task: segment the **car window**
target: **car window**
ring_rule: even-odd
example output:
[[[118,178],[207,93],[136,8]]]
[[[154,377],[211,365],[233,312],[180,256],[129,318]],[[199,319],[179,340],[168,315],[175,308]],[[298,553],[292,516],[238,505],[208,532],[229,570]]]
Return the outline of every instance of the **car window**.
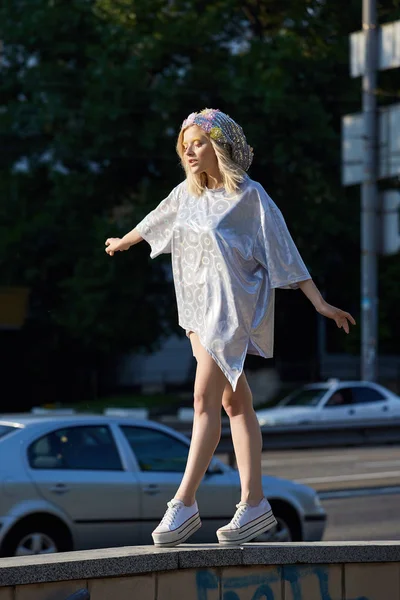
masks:
[[[34,469],[91,470],[123,470],[120,458],[111,433],[108,426],[79,426],[62,428],[45,435],[31,444],[28,449],[28,457],[29,465]]]
[[[387,398],[380,392],[372,388],[364,386],[353,387],[353,396],[355,404],[378,402],[383,401]]]
[[[18,427],[2,425],[0,425],[0,439],[4,437],[8,434],[16,431],[19,429]]]
[[[295,406],[312,407],[317,406],[320,400],[327,390],[327,388],[314,388],[312,389],[302,389],[294,392],[279,402],[278,406]]]
[[[186,465],[188,453],[188,446],[184,443],[168,434],[158,430],[144,427],[124,426],[120,426],[130,446],[134,453],[142,471],[163,472],[176,472],[183,473]]]
[[[344,387],[339,389],[332,393],[325,405],[325,407],[330,408],[335,407],[348,406],[353,404],[353,388],[349,387]]]

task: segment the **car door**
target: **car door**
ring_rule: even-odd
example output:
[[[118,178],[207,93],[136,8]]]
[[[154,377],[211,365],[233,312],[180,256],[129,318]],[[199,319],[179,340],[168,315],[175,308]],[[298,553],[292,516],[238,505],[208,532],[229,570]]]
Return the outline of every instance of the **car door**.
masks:
[[[189,447],[188,443],[162,430],[146,426],[121,425],[121,429],[127,440],[135,456],[138,466],[141,497],[142,533],[143,543],[148,544],[152,543],[151,533],[158,524],[167,508],[167,502],[174,497],[182,478],[185,469]],[[209,471],[203,479],[196,495],[197,502],[201,513],[202,527],[192,536],[191,541],[198,542],[216,542],[216,529],[228,522],[234,513],[235,509],[235,502],[239,502],[240,496],[239,479],[236,472],[229,469],[225,470],[221,468],[213,472]]]
[[[109,426],[104,424],[59,427],[32,441],[27,448],[27,468],[30,477],[43,497],[49,502],[60,507],[73,523],[77,549],[105,547],[140,543],[140,528],[137,521],[140,500],[139,483],[133,472],[124,469],[120,454]]]
[[[342,421],[355,420],[357,417],[356,407],[353,398],[353,388],[350,386],[344,387],[337,388],[329,394],[324,405],[323,405],[321,413],[321,421]]]
[[[386,418],[390,417],[390,403],[388,398],[380,391],[372,387],[362,385],[353,387],[353,400],[358,419],[370,419],[375,420],[381,418]]]

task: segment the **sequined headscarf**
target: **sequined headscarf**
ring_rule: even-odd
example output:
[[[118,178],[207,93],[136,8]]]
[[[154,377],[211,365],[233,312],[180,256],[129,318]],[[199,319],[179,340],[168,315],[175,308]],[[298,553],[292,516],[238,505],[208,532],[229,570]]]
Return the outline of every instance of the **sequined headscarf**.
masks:
[[[217,109],[206,109],[199,112],[191,113],[183,123],[181,129],[185,129],[192,125],[196,125],[208,133],[213,140],[229,149],[232,160],[240,166],[246,172],[249,168],[253,159],[253,150],[248,144],[242,128],[231,118],[228,115]]]

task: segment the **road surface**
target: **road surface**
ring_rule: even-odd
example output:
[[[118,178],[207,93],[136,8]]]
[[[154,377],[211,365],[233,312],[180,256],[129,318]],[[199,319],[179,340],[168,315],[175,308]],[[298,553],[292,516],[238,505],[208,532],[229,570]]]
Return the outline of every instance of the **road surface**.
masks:
[[[400,447],[380,447],[371,448],[346,448],[323,450],[270,451],[262,455],[263,472],[295,480],[306,484],[320,491],[324,507],[329,515],[324,541],[400,540]]]
[[[328,514],[328,522],[323,541],[353,541],[400,540],[400,488],[397,493],[377,494],[346,498],[323,500],[323,504]]]
[[[269,451],[263,454],[262,460],[263,472],[295,480],[313,487],[317,490],[352,489],[400,485],[400,446],[378,446],[380,447],[344,448],[321,450]]]

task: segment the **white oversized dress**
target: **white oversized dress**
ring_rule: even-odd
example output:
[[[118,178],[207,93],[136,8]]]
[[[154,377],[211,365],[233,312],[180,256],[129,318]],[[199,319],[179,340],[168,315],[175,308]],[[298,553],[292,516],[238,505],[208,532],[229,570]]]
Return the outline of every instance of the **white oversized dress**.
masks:
[[[188,193],[186,180],[179,185],[151,212],[135,227],[151,247],[151,259],[162,253],[171,253],[180,327],[197,334],[201,343],[223,371],[235,391],[247,353],[270,358],[273,354],[274,318],[274,288],[298,288],[298,282],[311,278],[289,232],[281,212],[260,184],[246,177],[238,192],[230,195],[223,189],[207,190],[199,197]]]

